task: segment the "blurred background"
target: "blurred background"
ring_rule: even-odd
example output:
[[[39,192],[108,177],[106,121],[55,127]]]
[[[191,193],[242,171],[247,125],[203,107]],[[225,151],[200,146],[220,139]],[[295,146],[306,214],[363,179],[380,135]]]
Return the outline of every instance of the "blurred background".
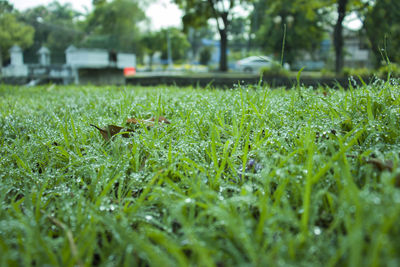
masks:
[[[135,73],[174,72],[191,73],[228,72],[265,73],[290,75],[303,68],[307,72],[325,76],[346,74],[365,75],[384,71],[390,61],[392,70],[398,69],[396,63],[400,62],[400,0],[275,0],[231,1],[219,0],[202,1],[182,0],[82,0],[58,1],[36,0],[0,0],[0,60],[2,69],[12,64],[12,52],[19,47],[23,57],[23,64],[38,64],[40,55],[49,55],[41,64],[63,65],[67,63],[66,50],[70,47],[87,51],[107,51],[109,61],[117,60],[117,53],[136,56],[134,62],[126,65],[135,69]]]

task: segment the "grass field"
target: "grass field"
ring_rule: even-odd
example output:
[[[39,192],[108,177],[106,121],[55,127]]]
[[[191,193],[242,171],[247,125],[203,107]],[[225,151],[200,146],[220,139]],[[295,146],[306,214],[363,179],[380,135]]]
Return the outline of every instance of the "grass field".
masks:
[[[300,87],[289,90],[264,88],[260,86],[234,86],[231,91],[167,87],[150,88],[128,87],[62,87],[46,86],[33,88],[0,86],[0,265],[5,266],[239,266],[400,266],[400,81],[389,82],[377,81],[373,84],[347,90],[324,88],[315,89]],[[104,128],[110,125],[125,127],[106,141],[100,131],[89,124]],[[126,120],[134,117],[140,123],[128,125]],[[163,116],[171,123],[157,122]]]

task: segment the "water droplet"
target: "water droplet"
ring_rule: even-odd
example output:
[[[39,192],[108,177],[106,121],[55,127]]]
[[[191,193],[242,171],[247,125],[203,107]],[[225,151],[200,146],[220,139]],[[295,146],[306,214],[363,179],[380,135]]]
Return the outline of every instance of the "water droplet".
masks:
[[[319,235],[323,232],[322,231],[319,227],[315,227],[314,229],[314,233],[315,235]]]

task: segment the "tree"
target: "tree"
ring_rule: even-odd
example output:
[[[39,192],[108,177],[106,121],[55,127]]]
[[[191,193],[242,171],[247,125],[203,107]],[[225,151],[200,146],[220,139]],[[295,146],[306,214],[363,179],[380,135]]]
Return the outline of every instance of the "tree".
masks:
[[[75,11],[69,3],[63,5],[55,1],[46,6],[38,6],[27,10],[21,14],[21,19],[33,26],[35,28],[34,45],[26,51],[27,59],[33,61],[33,57],[36,62],[36,53],[41,46],[47,46],[51,52],[52,62],[62,63],[65,59],[65,50],[70,45],[79,43],[85,33],[79,29],[77,21],[81,16],[80,12]]]
[[[366,8],[371,4],[369,0],[328,0],[328,4],[335,5],[337,9],[337,19],[335,25],[334,24],[333,40],[335,52],[335,69],[336,73],[340,73],[343,67],[344,60],[343,49],[344,44],[343,37],[343,22],[345,18],[349,13],[354,12],[362,13],[365,12]]]
[[[267,8],[274,10],[274,6],[278,6],[285,2],[284,7],[293,11],[294,10],[298,13],[303,13],[308,22],[304,25],[304,29],[307,29],[307,24],[314,22],[319,28],[318,23],[322,26],[327,26],[333,29],[333,41],[335,53],[335,69],[337,73],[340,73],[342,69],[344,60],[343,53],[343,48],[344,44],[343,37],[343,23],[347,15],[353,12],[357,13],[361,17],[364,15],[367,8],[374,0],[312,0],[308,1],[300,0],[285,1],[275,0],[262,0],[259,2],[263,2],[270,7]],[[295,18],[295,29],[303,26],[304,21]],[[330,13],[336,13],[336,18],[333,23],[329,21],[331,17]],[[306,30],[297,36],[302,37],[308,36],[309,32]],[[288,42],[290,42],[290,34],[287,34]],[[253,23],[260,27],[257,20]],[[285,47],[286,52],[291,47]],[[263,7],[258,5],[257,10]],[[261,15],[257,13],[257,18]],[[315,40],[313,37],[309,40]],[[295,41],[299,40],[297,37]]]
[[[145,15],[136,1],[126,0],[114,0],[110,2],[102,0],[98,0],[93,3],[95,4],[93,12],[88,17],[84,27],[87,35],[84,41],[85,46],[131,52],[136,52],[139,48],[140,36],[139,23],[145,19]]]
[[[343,53],[343,44],[344,46],[343,37],[343,22],[346,15],[346,11],[349,0],[338,0],[337,3],[337,15],[338,13],[337,21],[334,28],[333,40],[335,51],[336,58],[335,63],[335,69],[336,73],[340,73],[343,67],[344,58]]]
[[[325,14],[321,12],[317,12],[310,6],[304,5],[300,5],[300,1],[294,2],[291,0],[261,0],[254,4],[256,5],[251,15],[251,27],[252,31],[256,32],[256,43],[267,53],[271,53],[280,58],[282,51],[286,62],[292,63],[300,52],[307,51],[311,53],[317,49],[322,41],[324,30],[322,21]]]
[[[168,60],[168,48],[167,39],[169,38],[170,39],[171,51],[172,60],[175,61],[179,61],[185,59],[188,50],[190,46],[190,44],[188,40],[186,35],[180,30],[176,28],[172,27],[170,27],[166,29],[162,29],[160,32],[161,38],[161,58],[166,60],[167,58]]]
[[[190,28],[187,32],[188,39],[190,44],[190,48],[191,56],[190,60],[195,60],[198,55],[199,57],[199,50],[201,54],[204,38],[205,39],[208,40],[214,39],[213,38],[216,34],[216,32],[212,29],[208,27],[204,26],[199,28],[193,29],[195,28]]]
[[[0,2],[0,71],[3,64],[3,56],[2,54],[10,49],[14,44],[19,45],[22,49],[29,47],[33,42],[34,29],[30,26],[18,20],[16,13],[13,12],[13,7],[7,3],[9,2]],[[8,54],[6,54],[4,58],[8,58]]]
[[[177,61],[185,59],[187,52],[190,47],[190,44],[186,36],[183,32],[178,29],[173,27],[168,27],[170,28],[160,30],[160,31],[148,33],[142,37],[141,42],[144,51],[149,55],[151,60],[155,52],[161,52],[161,59],[168,60],[168,39],[169,37],[171,48],[171,56],[173,61]],[[152,63],[150,61],[150,66]]]
[[[370,45],[375,56],[375,60],[376,66],[380,66],[381,62],[386,60],[385,56],[388,56],[389,60],[400,63],[400,41],[398,37],[400,36],[400,2],[388,0],[377,0],[374,6],[371,7],[368,12],[365,19],[364,26]]]
[[[141,42],[141,46],[142,46],[145,53],[149,55],[150,60],[149,64],[151,70],[152,66],[153,62],[152,63],[153,57],[156,52],[161,50],[161,37],[159,33],[160,32],[150,32],[148,33],[142,37]]]
[[[200,58],[199,60],[200,64],[204,65],[208,65],[209,62],[211,58],[211,49],[209,47],[205,47],[201,50],[200,54]]]
[[[230,43],[229,48],[238,51],[242,50],[242,49],[247,47],[248,43],[249,33],[248,34],[250,24],[249,23],[249,19],[246,17],[236,17],[238,18],[233,18],[229,26],[229,30],[230,36],[229,41]]]
[[[183,22],[185,27],[190,26],[197,28],[206,25],[209,19],[213,18],[215,20],[220,38],[220,60],[219,67],[220,71],[228,71],[227,56],[228,38],[230,23],[234,15],[234,8],[239,5],[251,1],[219,0],[196,1],[194,0],[175,0],[179,7],[184,10]]]

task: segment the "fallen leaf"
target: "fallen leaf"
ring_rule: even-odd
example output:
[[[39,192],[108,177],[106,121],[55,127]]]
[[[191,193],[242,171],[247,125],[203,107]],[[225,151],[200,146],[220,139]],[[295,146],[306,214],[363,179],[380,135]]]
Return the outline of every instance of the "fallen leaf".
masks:
[[[129,124],[140,124],[140,120],[139,120],[135,118],[131,118],[127,119],[126,123]]]
[[[138,125],[142,124],[148,127],[154,127],[155,125],[155,123],[154,123],[156,119],[157,118],[153,117],[147,120],[144,120],[140,119],[132,118],[127,119],[126,123],[132,125]],[[170,120],[169,122],[165,117],[161,116],[158,118],[158,122],[161,123],[170,124]]]
[[[106,126],[107,127],[103,129],[98,127],[98,126],[91,124],[89,125],[93,127],[94,127],[98,130],[99,130],[101,134],[106,141],[110,140],[111,137],[117,134],[123,130],[127,132],[134,132],[134,130],[129,129],[125,129],[122,127],[114,125],[110,125]],[[129,138],[129,133],[124,133],[120,135],[125,138]]]
[[[170,124],[170,120],[169,122],[165,117],[161,116],[158,118],[158,122],[161,123]],[[156,118],[154,117],[148,120],[154,122]]]

